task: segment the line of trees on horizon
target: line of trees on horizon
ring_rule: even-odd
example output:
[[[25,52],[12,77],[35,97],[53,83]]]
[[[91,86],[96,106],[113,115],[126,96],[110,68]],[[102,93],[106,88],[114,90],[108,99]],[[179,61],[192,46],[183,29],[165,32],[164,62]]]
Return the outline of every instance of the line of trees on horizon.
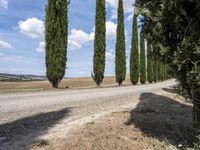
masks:
[[[60,82],[63,78],[65,74],[67,58],[68,17],[68,10],[69,0],[64,0],[56,1],[48,0],[48,3],[46,7],[45,28],[46,52],[46,75],[49,81],[54,88],[58,88]],[[134,13],[133,19],[132,34],[132,38],[130,56],[130,80],[133,85],[135,85],[139,82],[144,85],[147,81],[151,83],[165,80],[169,78],[168,66],[158,58],[154,52],[154,48],[151,44],[147,39],[142,27],[139,38],[138,35],[138,28],[137,13]],[[94,44],[93,67],[93,71],[91,75],[97,86],[99,88],[104,78],[105,67],[106,39],[106,4],[105,0],[96,0],[95,30]],[[126,78],[126,51],[125,36],[124,13],[123,0],[118,0],[118,14],[116,35],[115,56],[115,75],[116,81],[121,87]],[[145,44],[147,40],[147,50]],[[140,44],[138,41],[140,38]]]

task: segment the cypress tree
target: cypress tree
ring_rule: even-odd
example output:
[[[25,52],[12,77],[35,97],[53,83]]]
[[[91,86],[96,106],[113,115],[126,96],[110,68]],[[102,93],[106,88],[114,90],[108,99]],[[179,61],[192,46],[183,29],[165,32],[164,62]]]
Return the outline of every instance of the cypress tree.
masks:
[[[143,84],[147,83],[146,82],[146,63],[145,48],[145,42],[144,33],[145,32],[141,31],[140,36],[140,82]]]
[[[155,61],[153,63],[154,77],[154,82],[156,83],[158,80],[158,68],[157,70],[158,66],[157,68],[158,64],[158,63],[159,62]]]
[[[166,80],[166,64],[164,64],[164,80]]]
[[[169,72],[168,67],[168,65],[166,63],[165,69],[166,67],[165,72],[165,77],[167,81],[169,79],[169,75],[168,70]]]
[[[160,80],[160,75],[161,77],[160,72],[160,61],[158,61],[157,66],[158,79],[159,82]]]
[[[98,87],[100,87],[100,85],[102,82],[104,78],[105,64],[105,60],[106,42],[106,15],[105,4],[105,0],[96,0],[96,8],[95,25],[95,30],[94,47],[93,65],[93,73],[92,75],[93,79]]]
[[[131,52],[130,53],[130,79],[132,84],[134,85],[138,83],[139,77],[139,61],[138,46],[138,32],[137,19],[137,15],[134,13],[133,19],[132,34]]]
[[[152,51],[150,42],[148,40],[147,45],[147,63],[148,61],[147,66],[147,79],[149,83],[152,83],[153,81],[153,68],[152,55]]]
[[[164,81],[164,75],[165,77],[164,73],[165,75],[164,65],[162,62],[162,76],[161,81]]]
[[[158,67],[157,65],[158,73],[158,81],[162,81],[162,65],[160,61],[158,61]]]
[[[117,40],[116,44],[115,63],[115,70],[116,82],[121,86],[123,81],[125,80],[126,76],[126,60],[125,43],[125,39],[124,22],[124,13],[123,4],[123,0],[119,0],[118,7],[118,20],[117,31],[117,35],[116,40]]]
[[[51,83],[54,88],[58,88],[58,86],[65,74],[66,65],[67,57],[67,46],[68,24],[67,11],[68,13],[67,4],[68,6],[67,0],[58,0],[60,1],[52,0],[48,0],[48,3],[46,7],[45,29],[46,53],[46,75],[48,79]]]
[[[165,72],[165,76],[164,77],[166,81],[167,79],[167,65],[165,63],[164,67],[165,66],[164,68]]]

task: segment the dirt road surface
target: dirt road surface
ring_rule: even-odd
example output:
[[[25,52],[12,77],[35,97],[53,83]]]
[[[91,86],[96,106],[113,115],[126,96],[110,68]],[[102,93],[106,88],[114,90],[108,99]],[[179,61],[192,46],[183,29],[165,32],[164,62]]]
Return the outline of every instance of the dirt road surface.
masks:
[[[169,80],[164,82],[148,85],[128,86],[122,87],[98,88],[90,89],[74,89],[70,90],[54,91],[45,91],[21,93],[5,94],[0,94],[0,150],[11,150],[26,149],[26,146],[37,141],[45,139],[49,141],[53,141],[56,139],[63,139],[69,135],[74,130],[78,127],[86,123],[91,122],[96,119],[111,113],[114,112],[122,111],[130,107],[133,108],[136,106],[139,101],[139,97],[141,93],[148,92],[153,92],[155,93],[160,91],[164,88],[168,88],[176,83],[174,80]]]

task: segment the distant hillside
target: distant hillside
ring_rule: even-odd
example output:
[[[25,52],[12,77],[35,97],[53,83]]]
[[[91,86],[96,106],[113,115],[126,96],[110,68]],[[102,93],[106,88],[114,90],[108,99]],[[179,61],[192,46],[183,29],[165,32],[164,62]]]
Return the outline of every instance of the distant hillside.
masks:
[[[30,75],[20,75],[14,74],[0,73],[0,81],[6,81],[4,82],[9,81],[9,82],[14,81],[12,82],[20,81],[41,81],[46,79],[46,77],[44,76]]]

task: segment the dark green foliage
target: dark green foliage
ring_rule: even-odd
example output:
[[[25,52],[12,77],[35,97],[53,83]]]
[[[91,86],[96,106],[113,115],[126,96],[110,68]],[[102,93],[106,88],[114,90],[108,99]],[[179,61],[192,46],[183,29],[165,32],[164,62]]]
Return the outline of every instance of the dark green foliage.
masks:
[[[141,84],[145,84],[146,82],[146,62],[145,47],[145,40],[144,33],[145,32],[141,31],[140,36],[140,80]]]
[[[158,65],[158,81],[162,81],[162,64],[159,60]]]
[[[166,80],[165,79],[165,64],[162,64],[162,81]]]
[[[105,4],[105,0],[96,0],[96,8],[95,25],[95,32],[94,45],[94,49],[93,66],[93,72],[92,76],[94,81],[95,81],[97,86],[99,87],[102,82],[104,78],[105,65],[105,61],[106,43],[106,15]]]
[[[163,80],[166,80],[166,64],[163,64]]]
[[[161,81],[165,80],[164,79],[164,65],[161,61]]]
[[[153,74],[154,76],[153,81],[156,82],[158,81],[158,62],[157,61],[153,61],[153,70],[154,70]]]
[[[153,65],[153,61],[152,56],[153,58],[152,53],[152,51],[150,42],[148,40],[147,45],[147,79],[149,83],[152,83],[154,79],[154,75],[152,74],[154,74]]]
[[[116,41],[117,39],[116,45],[115,62],[115,70],[116,82],[120,85],[122,85],[122,83],[125,79],[126,77],[126,55],[125,42],[125,38],[124,21],[124,16],[123,1],[121,0],[119,0],[118,9],[118,21],[117,30],[117,34]]]
[[[170,65],[170,70],[172,68],[176,78],[182,90],[187,92],[186,98],[188,95],[193,101],[194,107],[193,114],[193,118],[196,122],[200,123],[200,96],[198,96],[200,92],[200,60],[199,62],[200,54],[200,30],[199,26],[200,22],[200,2],[197,0],[175,0],[177,1],[169,0],[154,0],[156,1],[148,0],[136,0],[136,6],[143,10],[145,7],[145,12],[140,11],[144,17],[143,22],[146,34],[148,34],[149,38],[153,44],[155,44],[160,47],[157,52],[158,55],[162,56],[162,59]]]
[[[139,59],[138,44],[138,31],[137,20],[137,16],[138,15],[134,14],[133,19],[132,34],[131,52],[130,53],[130,79],[132,84],[134,85],[138,83],[139,77]]]
[[[68,24],[67,11],[68,13],[67,4],[67,0],[57,0],[59,1],[52,0],[48,0],[48,3],[46,7],[45,31],[46,51],[46,75],[48,79],[52,84],[53,88],[58,88],[58,86],[65,74],[66,65],[67,57],[67,46]]]

